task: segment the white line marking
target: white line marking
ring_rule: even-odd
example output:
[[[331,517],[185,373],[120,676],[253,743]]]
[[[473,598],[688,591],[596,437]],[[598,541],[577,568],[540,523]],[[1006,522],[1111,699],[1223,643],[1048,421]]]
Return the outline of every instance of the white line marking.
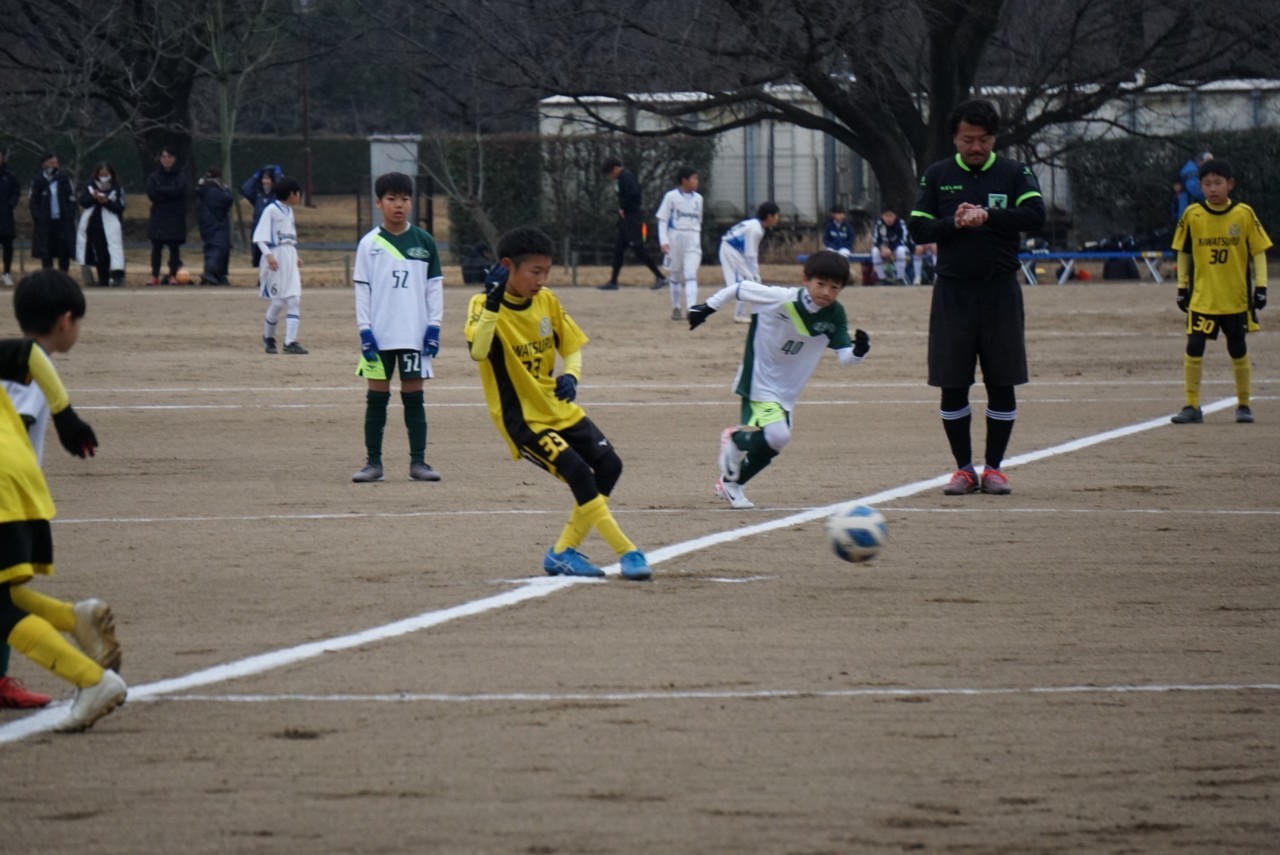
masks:
[[[955,688],[865,687],[829,690],[692,690],[584,693],[496,693],[462,694],[424,693],[311,695],[307,694],[234,694],[223,695],[183,694],[166,697],[147,697],[147,701],[233,703],[315,702],[397,703],[410,702],[458,703],[565,702],[625,702],[659,700],[730,700],[886,697],[1026,695],[1059,694],[1152,694],[1190,692],[1280,691],[1280,683],[1236,683],[1230,684],[1080,685],[1015,687],[963,687]]]
[[[541,597],[581,584],[584,580],[561,577],[533,577],[516,589],[444,609],[425,613],[349,635],[289,647],[214,666],[182,676],[131,687],[128,694],[136,701],[185,692],[197,687],[261,673],[334,652],[412,633],[451,621]],[[795,526],[826,516],[848,502],[841,502],[655,549],[646,555],[652,566],[675,557],[774,530]],[[1169,425],[1168,415],[1009,458],[1003,467],[1014,467]],[[0,745],[54,729],[64,717],[65,704],[59,704],[0,726]],[[947,474],[882,491],[850,501],[875,505],[940,487],[950,479]],[[1207,414],[1235,405],[1234,396],[1201,407]],[[619,576],[620,565],[615,563],[602,568],[608,576]]]

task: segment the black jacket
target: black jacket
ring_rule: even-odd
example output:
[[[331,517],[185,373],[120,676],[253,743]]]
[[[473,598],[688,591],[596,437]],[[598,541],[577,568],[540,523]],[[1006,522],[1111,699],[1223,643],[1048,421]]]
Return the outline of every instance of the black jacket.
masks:
[[[623,168],[617,179],[618,206],[628,219],[641,217],[641,186],[635,174],[628,169]]]
[[[16,233],[14,210],[19,202],[21,189],[16,176],[6,164],[0,164],[0,237],[14,237]]]
[[[52,229],[60,230],[65,247],[69,249],[74,247],[76,225],[79,209],[76,203],[71,180],[66,174],[58,171],[51,182],[41,170],[31,182],[29,197],[29,208],[34,224],[31,253],[34,258],[44,258],[49,254],[48,241]],[[57,194],[60,218],[56,221],[51,218],[53,193]]]
[[[221,183],[212,179],[202,179],[197,186],[199,227],[202,240],[208,246],[230,247],[230,233],[229,212],[234,200],[231,190]]]
[[[172,172],[160,169],[150,173],[147,182],[147,195],[152,204],[149,220],[148,235],[151,240],[185,242],[187,235],[186,218],[186,192],[185,175],[176,165]]]

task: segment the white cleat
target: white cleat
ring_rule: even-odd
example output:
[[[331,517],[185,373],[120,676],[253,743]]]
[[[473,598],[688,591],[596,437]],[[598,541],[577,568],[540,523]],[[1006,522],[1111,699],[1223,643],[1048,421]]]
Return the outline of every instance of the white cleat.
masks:
[[[72,634],[83,652],[104,668],[118,671],[122,661],[122,652],[115,634],[114,616],[108,604],[98,599],[88,599],[75,604],[73,608],[76,621]]]
[[[64,722],[57,727],[57,732],[70,733],[83,731],[124,703],[127,693],[126,683],[115,671],[107,669],[97,684],[77,691],[73,699],[70,711]]]
[[[746,497],[741,486],[733,482],[717,479],[714,489],[717,497],[728,501],[733,509],[749,509],[754,507],[754,503]]]

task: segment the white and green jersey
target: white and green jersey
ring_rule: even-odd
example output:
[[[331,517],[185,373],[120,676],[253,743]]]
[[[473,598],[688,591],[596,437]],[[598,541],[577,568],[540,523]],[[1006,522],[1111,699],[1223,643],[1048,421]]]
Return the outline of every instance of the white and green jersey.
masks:
[[[717,310],[732,299],[750,303],[754,314],[747,334],[744,356],[735,378],[734,393],[753,401],[777,403],[789,412],[793,410],[798,396],[816,368],[825,349],[840,351],[842,364],[862,361],[852,356],[852,344],[845,310],[838,301],[819,309],[804,288],[768,286],[748,280],[720,290],[706,301],[708,306]]]
[[[441,263],[434,240],[427,231],[412,225],[403,234],[395,235],[379,227],[365,235],[358,244],[353,275],[357,329],[371,329],[380,350],[422,350],[424,337],[428,326],[440,326],[443,319],[443,280]]]

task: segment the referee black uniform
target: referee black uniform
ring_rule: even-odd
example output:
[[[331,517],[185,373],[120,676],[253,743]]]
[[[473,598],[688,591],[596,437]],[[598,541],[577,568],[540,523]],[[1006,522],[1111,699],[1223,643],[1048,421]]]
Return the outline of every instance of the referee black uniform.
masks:
[[[1017,277],[1021,233],[1041,230],[1046,216],[1039,186],[1029,166],[991,152],[982,166],[969,166],[960,153],[929,166],[921,177],[918,197],[908,224],[915,243],[937,243],[937,280],[933,288],[928,345],[928,384],[942,389],[941,417],[958,467],[973,473],[969,428],[971,417],[967,390],[975,382],[975,365],[980,365],[988,393],[986,466],[1004,483],[998,487],[983,478],[983,491],[1008,492],[1007,481],[998,472],[1016,414],[1015,386],[1028,382],[1022,293]],[[959,228],[954,215],[963,203],[987,209],[987,221],[980,226]],[[975,479],[957,488],[954,481],[944,493],[968,492],[978,488]]]
[[[630,245],[636,258],[650,270],[661,285],[662,272],[647,251],[644,243],[643,228],[644,216],[641,199],[641,186],[634,172],[623,167],[617,178],[618,207],[621,213],[617,222],[610,283],[616,283],[623,264],[625,251]]]

